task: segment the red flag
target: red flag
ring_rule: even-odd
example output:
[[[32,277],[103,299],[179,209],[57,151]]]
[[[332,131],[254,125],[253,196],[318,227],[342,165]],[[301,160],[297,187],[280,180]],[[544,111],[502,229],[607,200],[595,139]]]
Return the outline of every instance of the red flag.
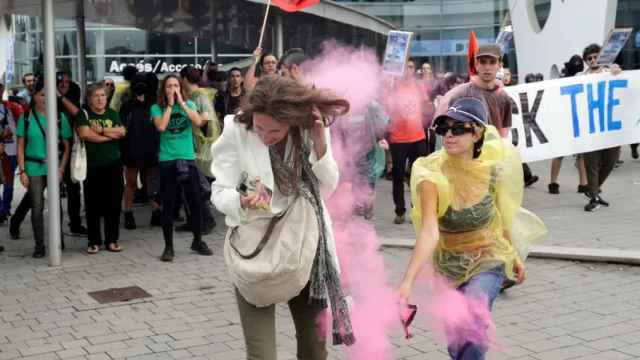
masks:
[[[477,75],[477,73],[475,67],[475,57],[478,51],[478,41],[476,35],[474,31],[469,32],[468,58],[469,74],[472,75]]]
[[[295,12],[307,7],[314,5],[320,2],[320,0],[272,0],[272,4],[278,7],[287,12]]]

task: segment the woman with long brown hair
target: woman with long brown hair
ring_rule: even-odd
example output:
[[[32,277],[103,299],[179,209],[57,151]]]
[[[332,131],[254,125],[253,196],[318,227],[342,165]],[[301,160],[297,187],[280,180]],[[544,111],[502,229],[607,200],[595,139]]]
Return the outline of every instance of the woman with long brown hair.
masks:
[[[320,194],[328,194],[335,190],[339,177],[338,168],[332,155],[329,130],[330,120],[349,111],[349,103],[345,100],[287,78],[271,75],[260,80],[237,116],[226,116],[223,134],[212,148],[214,155],[212,171],[216,178],[213,188],[213,199],[217,208],[226,215],[226,223],[230,227],[225,244],[225,259],[233,280],[249,359],[276,360],[275,321],[275,303],[288,302],[295,324],[299,359],[327,359],[324,334],[317,333],[316,320],[330,303],[333,317],[333,344],[352,344],[354,340],[349,317],[338,274],[339,269],[329,215]],[[286,280],[291,273],[295,274],[291,282]]]
[[[173,261],[174,256],[173,241],[173,233],[174,209],[177,189],[181,187],[184,191],[188,207],[191,215],[193,238],[191,249],[201,255],[211,256],[212,252],[202,239],[201,226],[201,212],[198,171],[196,167],[193,134],[193,128],[202,126],[203,122],[196,109],[196,105],[190,100],[184,100],[179,77],[174,74],[169,74],[162,80],[158,92],[158,102],[151,107],[151,116],[157,129],[160,133],[159,167],[163,220],[163,232],[165,243],[165,248],[161,257],[161,261]]]

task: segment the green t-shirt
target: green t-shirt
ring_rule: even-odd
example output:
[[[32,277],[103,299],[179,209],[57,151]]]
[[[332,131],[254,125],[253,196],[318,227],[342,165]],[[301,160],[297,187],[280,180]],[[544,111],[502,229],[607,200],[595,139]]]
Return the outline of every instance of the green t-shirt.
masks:
[[[160,138],[159,161],[186,160],[195,160],[195,156],[193,136],[192,123],[185,111],[176,103],[172,109],[170,120],[166,130],[160,133]],[[158,104],[154,104],[150,110],[152,118],[162,117],[164,112],[165,108],[161,108]],[[196,105],[191,101],[187,99],[186,103],[189,108],[193,110],[197,110]]]
[[[45,160],[45,162],[36,162],[25,159],[25,171],[28,176],[46,176],[47,172],[46,155],[47,155],[46,146],[46,139],[36,121],[40,123],[46,135],[47,127],[47,122],[44,114],[38,114],[35,110],[30,112],[28,131],[26,138],[27,143],[24,156],[32,158]],[[67,140],[72,137],[71,127],[66,116],[60,113],[59,134],[61,138]],[[16,134],[19,137],[25,137],[25,112],[19,119]]]
[[[103,143],[94,143],[89,141],[85,141],[87,156],[87,163],[88,167],[103,167],[111,165],[115,163],[121,159],[121,154],[119,144],[119,140],[113,140]],[[77,121],[77,126],[90,126],[96,124],[106,128],[110,128],[122,126],[118,113],[108,107],[103,114],[99,114],[87,109],[88,120],[85,116],[84,112],[80,112]]]

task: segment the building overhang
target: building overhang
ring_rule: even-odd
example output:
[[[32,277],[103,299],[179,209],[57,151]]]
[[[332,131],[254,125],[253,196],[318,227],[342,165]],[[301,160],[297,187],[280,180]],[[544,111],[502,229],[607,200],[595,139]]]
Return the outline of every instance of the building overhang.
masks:
[[[310,14],[323,18],[381,34],[386,36],[389,31],[397,29],[394,25],[381,19],[350,7],[327,0],[322,0],[317,4],[301,11],[305,13]],[[100,7],[105,8],[114,7],[118,0],[87,0],[84,17],[86,22],[101,22],[108,21],[118,25],[127,26],[134,26],[131,17],[116,9],[107,17],[95,10]],[[0,14],[10,13],[18,15],[41,16],[41,0],[1,0],[0,5]],[[78,15],[78,0],[54,0],[55,18],[75,19]],[[259,4],[266,4],[267,0],[242,0]],[[211,0],[214,4],[216,0]]]

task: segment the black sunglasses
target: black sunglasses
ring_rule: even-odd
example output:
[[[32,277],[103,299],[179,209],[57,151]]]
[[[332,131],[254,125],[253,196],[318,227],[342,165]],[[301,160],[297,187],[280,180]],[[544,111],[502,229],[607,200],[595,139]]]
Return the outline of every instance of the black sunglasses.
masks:
[[[442,124],[435,127],[435,133],[441,136],[445,136],[450,129],[453,136],[458,136],[463,135],[467,133],[472,133],[476,130],[472,127],[466,127],[464,123],[453,123],[452,125]]]

